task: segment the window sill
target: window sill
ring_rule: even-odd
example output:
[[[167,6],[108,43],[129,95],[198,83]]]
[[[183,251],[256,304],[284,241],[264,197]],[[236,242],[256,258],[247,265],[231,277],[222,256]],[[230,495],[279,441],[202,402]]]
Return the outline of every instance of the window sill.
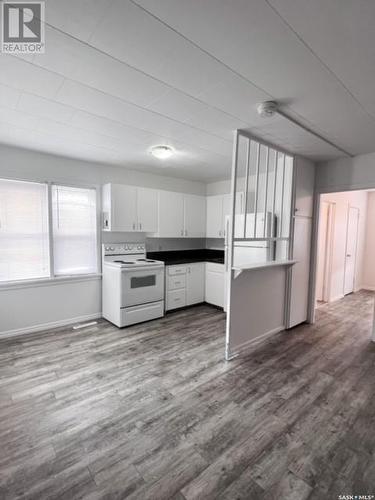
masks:
[[[46,278],[27,280],[0,283],[0,292],[2,291],[18,289],[31,288],[47,286],[64,284],[65,283],[73,283],[90,281],[101,280],[102,275],[98,273],[97,274],[81,275],[75,275],[59,277],[50,278]]]

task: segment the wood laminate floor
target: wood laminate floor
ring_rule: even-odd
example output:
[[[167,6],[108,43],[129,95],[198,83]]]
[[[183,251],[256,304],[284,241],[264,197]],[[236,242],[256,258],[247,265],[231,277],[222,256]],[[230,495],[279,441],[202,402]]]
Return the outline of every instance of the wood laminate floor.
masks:
[[[340,494],[375,494],[375,345],[369,341],[374,297],[370,292],[361,292],[318,310],[318,323],[313,327],[305,325],[275,336],[245,356],[228,363],[223,362],[225,317],[222,312],[204,305],[171,314],[163,319],[121,330],[102,320],[98,326],[82,330],[59,329],[0,340],[0,498],[55,499],[227,499],[284,500],[337,499]]]

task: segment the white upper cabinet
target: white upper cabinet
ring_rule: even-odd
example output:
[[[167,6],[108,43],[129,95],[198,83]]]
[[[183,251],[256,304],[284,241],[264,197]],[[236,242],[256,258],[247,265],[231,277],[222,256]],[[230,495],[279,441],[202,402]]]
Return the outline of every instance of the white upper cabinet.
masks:
[[[108,184],[103,187],[103,229],[111,231],[122,231],[127,232],[137,230],[137,188],[133,186],[122,185],[118,184]]]
[[[105,184],[102,191],[103,219],[103,229],[108,231],[127,232],[144,232],[154,236],[169,238],[177,238],[186,237],[190,238],[205,237],[206,231],[206,198],[202,196],[186,194],[182,193],[117,184]]]
[[[296,186],[295,215],[298,216],[312,217],[313,213],[314,190],[315,184],[315,166],[312,162],[299,157],[297,157],[295,161],[295,166],[296,170],[295,174],[296,178]]]
[[[184,237],[184,199],[183,194],[174,192],[164,191],[159,191],[159,204],[158,209],[159,222],[158,235],[160,237]]]
[[[205,197],[165,191],[159,191],[159,228],[157,236],[169,238],[184,237],[205,237],[206,217]]]
[[[206,231],[206,201],[205,197],[201,196],[191,195],[184,195],[184,237],[205,237]]]
[[[223,232],[223,196],[219,195],[217,196],[211,196],[207,197],[207,201],[206,205],[207,209],[206,214],[206,237],[211,238],[219,238],[224,237]]]
[[[156,190],[118,184],[107,184],[103,186],[102,196],[103,210],[103,230],[122,232],[153,232],[157,231],[157,224],[158,194]]]
[[[154,233],[158,231],[158,194],[157,190],[150,189],[146,188],[137,188],[137,222],[139,230],[145,232],[150,233]]]

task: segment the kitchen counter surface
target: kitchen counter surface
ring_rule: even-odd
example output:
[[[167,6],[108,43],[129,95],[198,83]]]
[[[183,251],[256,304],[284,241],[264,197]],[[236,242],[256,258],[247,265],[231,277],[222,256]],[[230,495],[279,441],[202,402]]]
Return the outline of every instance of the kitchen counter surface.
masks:
[[[200,249],[194,250],[165,251],[153,252],[147,252],[147,258],[164,261],[165,265],[176,265],[187,264],[197,262],[209,262],[221,264],[224,264],[224,250]]]

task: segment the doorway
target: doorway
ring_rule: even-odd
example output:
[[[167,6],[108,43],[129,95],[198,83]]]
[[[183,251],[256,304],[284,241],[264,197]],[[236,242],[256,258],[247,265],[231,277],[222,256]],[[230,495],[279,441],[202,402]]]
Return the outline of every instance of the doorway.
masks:
[[[319,201],[319,220],[316,245],[315,291],[314,308],[333,302],[362,289],[370,289],[368,276],[373,265],[370,256],[373,252],[371,240],[372,230],[375,223],[375,216],[369,208],[375,201],[375,193],[365,190],[357,191],[341,192],[321,194]]]
[[[316,284],[316,299],[319,304],[329,301],[331,280],[332,264],[333,238],[334,233],[335,211],[336,206],[334,202],[322,201],[321,205],[318,241],[317,283]]]

